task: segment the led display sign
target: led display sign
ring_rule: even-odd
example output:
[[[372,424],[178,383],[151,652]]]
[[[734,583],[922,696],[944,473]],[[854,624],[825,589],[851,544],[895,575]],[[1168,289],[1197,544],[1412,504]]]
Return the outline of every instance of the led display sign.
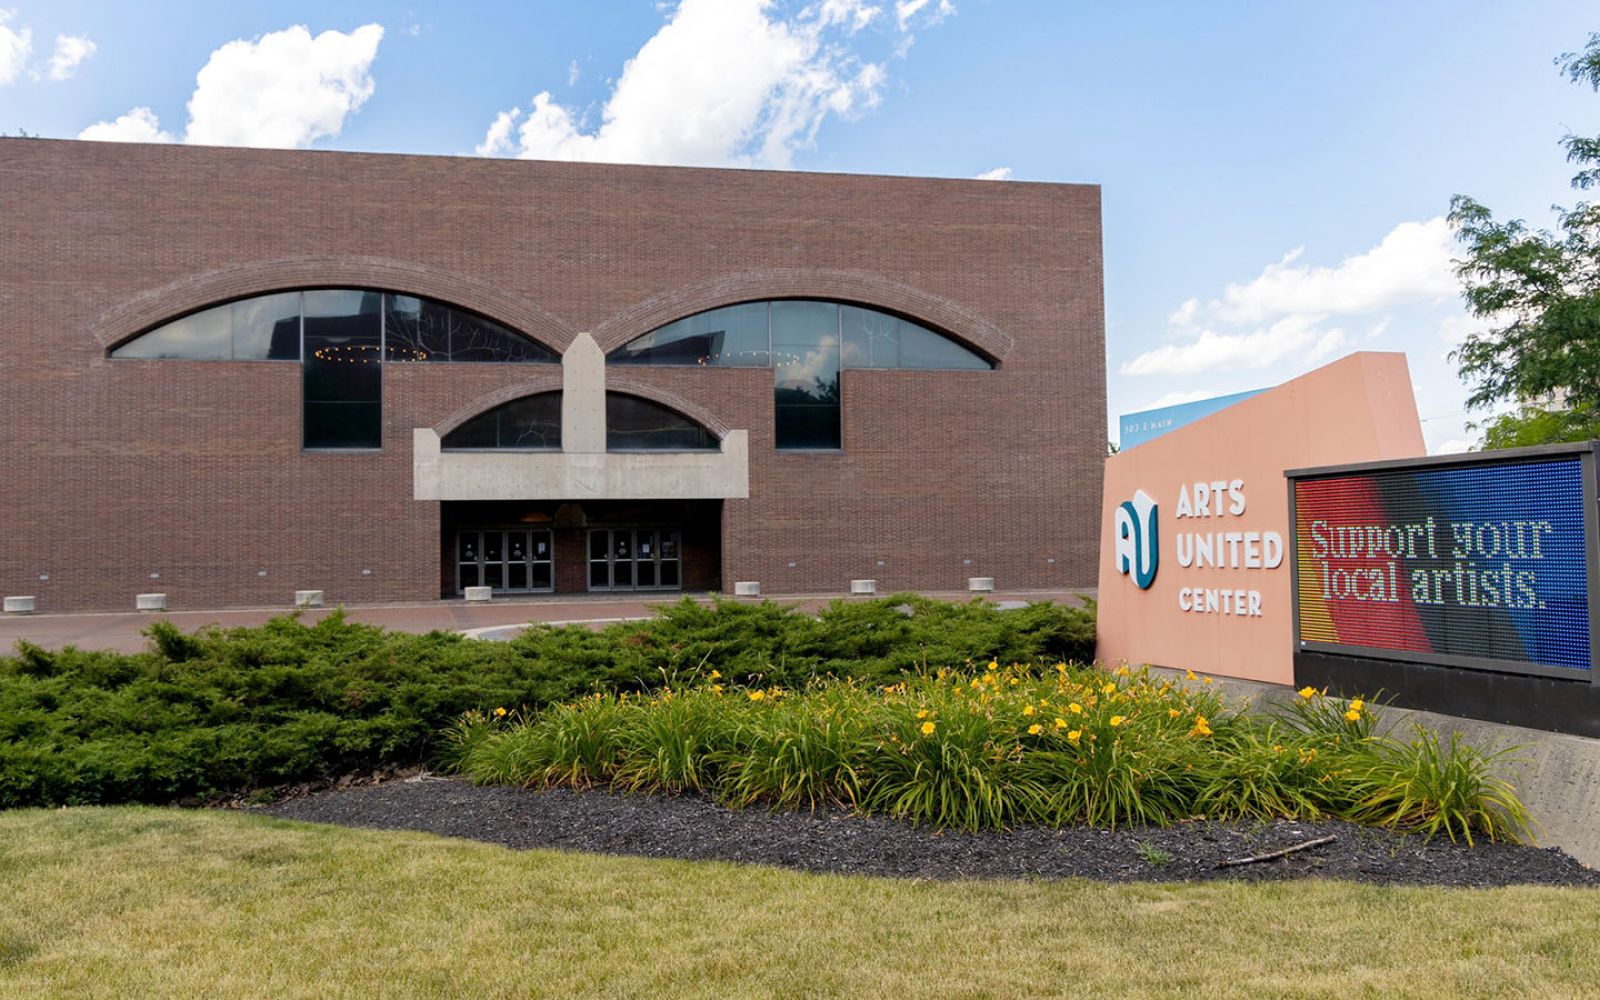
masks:
[[[1566,673],[1591,669],[1590,573],[1593,553],[1585,509],[1592,502],[1590,453],[1570,452],[1541,459],[1418,465],[1295,479],[1293,489],[1296,631],[1301,648],[1466,666]]]

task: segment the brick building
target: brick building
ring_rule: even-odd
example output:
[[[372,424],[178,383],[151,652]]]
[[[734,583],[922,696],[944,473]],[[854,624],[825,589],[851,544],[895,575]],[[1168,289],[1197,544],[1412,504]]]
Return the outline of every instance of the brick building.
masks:
[[[1106,410],[1099,193],[1090,186],[0,139],[0,512],[0,593],[36,595],[38,611],[131,608],[136,592],[163,591],[173,608],[287,604],[296,589],[324,589],[330,602],[433,599],[479,584],[510,592],[724,588],[753,579],[768,593],[843,592],[852,578],[876,578],[881,589],[961,589],[970,576],[993,576],[1006,589],[1094,585]]]

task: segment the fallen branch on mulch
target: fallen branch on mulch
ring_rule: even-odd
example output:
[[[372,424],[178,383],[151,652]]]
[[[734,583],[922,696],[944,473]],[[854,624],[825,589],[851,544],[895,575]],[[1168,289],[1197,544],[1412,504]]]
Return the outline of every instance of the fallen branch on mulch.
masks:
[[[1296,844],[1272,852],[1241,858],[1224,860],[1216,864],[1216,868],[1224,868],[1252,864],[1281,858],[1293,853],[1324,845],[1336,841],[1338,837],[1330,835]]]

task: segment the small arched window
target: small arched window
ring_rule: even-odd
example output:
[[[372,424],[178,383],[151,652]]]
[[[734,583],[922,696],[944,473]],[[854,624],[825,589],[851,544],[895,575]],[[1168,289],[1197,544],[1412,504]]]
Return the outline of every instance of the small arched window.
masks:
[[[561,424],[562,394],[558,392],[545,392],[512,400],[471,418],[444,436],[440,446],[446,450],[506,449],[523,450],[559,450],[561,446]]]
[[[682,451],[717,450],[720,445],[715,433],[680,413],[648,399],[609,391],[606,395],[607,451]]]

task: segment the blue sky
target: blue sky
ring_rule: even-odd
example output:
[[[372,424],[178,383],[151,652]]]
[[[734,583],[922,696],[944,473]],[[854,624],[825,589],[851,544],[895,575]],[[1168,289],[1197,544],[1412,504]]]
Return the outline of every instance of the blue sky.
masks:
[[[1600,134],[1600,96],[1560,78],[1551,60],[1600,28],[1592,2],[1222,3],[1033,3],[998,0],[704,0],[573,3],[164,3],[0,2],[0,131],[347,149],[473,155],[524,155],[966,177],[997,171],[1017,180],[1100,183],[1104,194],[1109,414],[1276,383],[1356,348],[1406,351],[1431,450],[1455,450],[1469,441],[1461,387],[1445,354],[1473,326],[1458,303],[1443,216],[1452,193],[1469,193],[1499,212],[1549,224],[1549,205],[1576,201],[1557,140],[1567,131]]]

